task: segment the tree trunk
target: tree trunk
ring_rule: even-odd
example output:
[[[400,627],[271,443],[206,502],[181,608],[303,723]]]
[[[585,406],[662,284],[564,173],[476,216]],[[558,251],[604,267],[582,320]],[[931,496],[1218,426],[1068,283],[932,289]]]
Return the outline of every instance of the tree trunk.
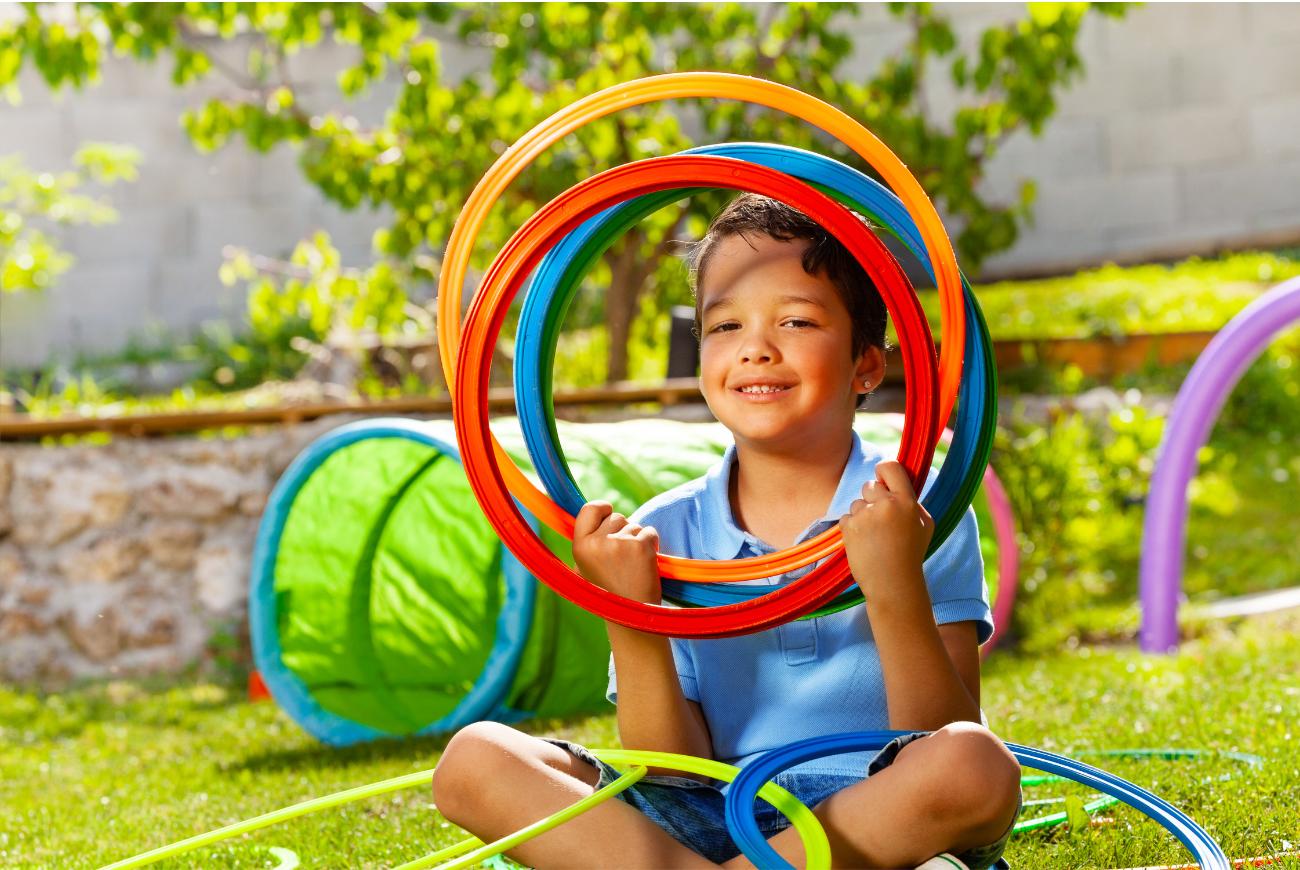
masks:
[[[606,383],[626,380],[628,375],[628,343],[631,325],[636,316],[641,293],[652,266],[640,262],[640,250],[645,237],[639,228],[628,231],[617,247],[610,262],[611,282],[606,296],[605,315],[608,340]]]

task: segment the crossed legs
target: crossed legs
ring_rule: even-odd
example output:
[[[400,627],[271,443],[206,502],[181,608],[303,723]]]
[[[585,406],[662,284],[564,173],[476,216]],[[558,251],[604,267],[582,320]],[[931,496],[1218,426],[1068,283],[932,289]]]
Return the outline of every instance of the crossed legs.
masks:
[[[450,740],[435,771],[433,789],[438,810],[448,819],[489,843],[557,812],[594,792],[600,773],[594,766],[549,743],[498,723],[481,722],[463,728]],[[716,866],[682,844],[627,803],[611,799],[555,829],[526,842],[508,853],[512,859],[534,868],[564,868],[610,866],[633,868],[696,868]]]
[[[1020,768],[1012,755],[990,731],[972,723],[955,723],[907,745],[889,767],[831,796],[813,809],[829,835],[835,867],[912,867],[943,851],[958,853],[996,841],[1011,824],[1018,804]],[[554,745],[498,723],[476,723],[455,734],[435,770],[434,793],[437,806],[445,817],[488,842],[557,812],[593,792],[599,776],[596,768]],[[615,799],[604,803],[577,818],[510,851],[511,858],[536,868],[599,866],[638,868],[690,868],[716,866],[672,837],[633,807]],[[796,831],[788,828],[770,839],[771,846],[796,866],[803,866],[803,850]],[[753,867],[742,854],[722,865],[729,868]]]

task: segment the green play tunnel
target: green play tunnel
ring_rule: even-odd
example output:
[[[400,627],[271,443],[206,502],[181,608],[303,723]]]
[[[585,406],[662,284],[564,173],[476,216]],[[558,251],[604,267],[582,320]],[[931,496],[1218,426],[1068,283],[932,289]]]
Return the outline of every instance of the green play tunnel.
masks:
[[[484,718],[506,721],[589,712],[604,705],[608,646],[603,623],[537,583],[504,547],[482,515],[459,462],[451,422],[378,419],[341,426],[316,440],[297,457],[273,491],[259,529],[250,590],[250,626],[255,664],[274,699],[308,731],[326,743],[342,745],[384,737],[445,732]],[[565,455],[587,500],[606,499],[626,515],[657,494],[706,473],[732,441],[722,426],[645,419],[607,424],[558,424]],[[891,450],[900,434],[886,419],[859,414],[856,427],[864,438]],[[517,423],[506,420],[492,423],[499,441],[522,468],[531,470]],[[570,542],[541,526],[543,541],[571,565]]]

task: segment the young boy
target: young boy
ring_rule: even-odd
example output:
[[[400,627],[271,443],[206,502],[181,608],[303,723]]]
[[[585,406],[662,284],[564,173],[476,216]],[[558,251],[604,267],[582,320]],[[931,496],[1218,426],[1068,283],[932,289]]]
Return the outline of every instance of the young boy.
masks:
[[[776,779],[814,810],[828,833],[836,867],[914,867],[942,854],[983,870],[999,860],[1020,805],[1019,766],[1004,745],[980,723],[978,645],[993,632],[973,512],[922,567],[934,526],[900,465],[862,442],[851,427],[855,410],[883,377],[886,310],[865,273],[842,245],[799,212],[771,199],[744,193],[719,214],[693,254],[702,390],[713,414],[734,434],[735,444],[709,474],[654,498],[627,520],[603,502],[588,503],[575,520],[574,554],[581,575],[606,589],[648,603],[662,600],[655,551],[696,558],[737,559],[786,548],[840,523],[851,570],[866,599],[863,606],[741,637],[703,640],[672,640],[607,623],[612,652],[609,690],[623,747],[697,755],[743,765],[762,752],[814,735],[887,728],[911,731],[879,752],[808,761]],[[655,769],[635,787],[509,853],[531,867],[750,867],[729,838],[723,818],[724,792],[704,778]],[[570,805],[618,776],[583,747],[564,741],[538,739],[497,723],[477,723],[455,734],[436,769],[434,794],[441,813],[488,842]],[[783,817],[758,801],[757,820],[775,849],[798,867],[803,847]],[[773,585],[805,575],[810,566],[781,577],[748,582]]]

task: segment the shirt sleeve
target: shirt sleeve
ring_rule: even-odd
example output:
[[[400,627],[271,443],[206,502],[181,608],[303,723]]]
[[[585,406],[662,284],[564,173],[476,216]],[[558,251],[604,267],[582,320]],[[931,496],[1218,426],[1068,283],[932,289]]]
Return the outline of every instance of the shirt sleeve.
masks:
[[[977,621],[978,643],[983,644],[992,636],[994,629],[974,509],[968,508],[951,535],[924,564],[923,568],[936,622],[942,624],[965,621]]]

